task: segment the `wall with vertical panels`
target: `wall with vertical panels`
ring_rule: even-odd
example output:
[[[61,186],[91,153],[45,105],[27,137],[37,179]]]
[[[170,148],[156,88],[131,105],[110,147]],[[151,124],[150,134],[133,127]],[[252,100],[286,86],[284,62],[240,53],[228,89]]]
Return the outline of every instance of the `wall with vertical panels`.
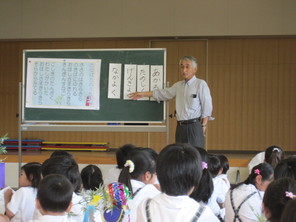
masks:
[[[171,85],[180,79],[178,68],[179,58],[184,55],[195,55],[199,61],[198,77],[206,80],[210,87],[213,99],[214,110],[213,115],[216,119],[209,123],[207,134],[207,149],[212,150],[261,150],[273,144],[281,146],[287,150],[295,150],[296,142],[295,134],[296,130],[296,101],[295,97],[296,79],[296,38],[273,38],[224,38],[183,40],[169,39],[111,39],[32,41],[0,41],[0,97],[2,104],[0,111],[0,135],[9,133],[10,138],[17,138],[18,134],[17,118],[18,108],[18,84],[22,77],[22,49],[68,49],[97,48],[146,48],[150,46],[154,48],[167,48],[167,80]],[[165,133],[153,133],[69,132],[24,132],[23,138],[34,139],[38,138],[53,141],[109,142],[111,147],[117,147],[125,143],[133,143],[139,146],[149,146],[159,150],[166,146]],[[170,123],[170,142],[174,141],[176,121],[174,117],[169,119]],[[170,114],[174,112],[174,100],[170,104]]]
[[[95,0],[82,1],[78,0],[53,0],[49,1],[29,0],[13,0],[9,1],[0,1],[0,39],[80,38],[138,37],[151,37],[156,36],[160,37],[205,36],[224,36],[295,35],[296,1],[290,0],[189,0],[185,2],[177,0],[152,0],[148,1],[140,0],[136,1],[132,0],[101,1]]]

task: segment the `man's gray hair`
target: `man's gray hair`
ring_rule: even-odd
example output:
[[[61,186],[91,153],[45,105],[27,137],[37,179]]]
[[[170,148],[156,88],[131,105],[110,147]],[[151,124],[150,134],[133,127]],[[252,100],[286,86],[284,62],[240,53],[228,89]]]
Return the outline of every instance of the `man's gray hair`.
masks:
[[[181,65],[182,61],[187,60],[187,61],[191,61],[191,63],[194,68],[198,66],[198,62],[196,58],[193,56],[185,56],[181,58],[179,62],[179,65]]]

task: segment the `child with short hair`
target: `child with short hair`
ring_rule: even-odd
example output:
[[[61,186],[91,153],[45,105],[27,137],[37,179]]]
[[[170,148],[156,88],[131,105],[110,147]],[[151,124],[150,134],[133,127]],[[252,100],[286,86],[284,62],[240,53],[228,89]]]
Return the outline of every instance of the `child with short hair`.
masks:
[[[89,190],[94,191],[100,187],[104,185],[103,182],[103,178],[102,173],[99,167],[95,165],[91,164],[89,164],[81,170],[81,173],[80,173],[83,185],[84,192]]]
[[[282,178],[274,181],[270,184],[266,190],[263,200],[263,204],[264,212],[265,216],[269,222],[279,222],[281,218],[282,214],[283,211],[288,202],[292,201],[296,196],[295,197],[296,191],[296,180],[286,177],[287,178]],[[294,210],[295,212],[295,207]]]
[[[62,155],[57,155],[59,156],[55,156],[51,157],[43,162],[42,167],[42,173],[43,177],[44,177],[50,174],[59,174],[64,176],[68,178],[71,183],[73,187],[73,191],[72,201],[73,205],[71,209],[72,219],[78,222],[82,222],[84,217],[84,213],[83,206],[81,203],[83,202],[82,196],[78,195],[81,190],[81,179],[79,170],[78,165],[74,158],[68,156]]]
[[[225,221],[228,222],[238,221],[251,222],[258,221],[258,216],[263,216],[262,201],[265,191],[268,186],[273,180],[273,168],[270,164],[266,163],[261,163],[254,167],[253,168],[251,173],[245,181],[236,185],[229,190],[226,196],[225,203]]]
[[[26,164],[21,167],[21,173],[19,181],[20,188],[15,192],[13,194],[11,189],[7,190],[4,195],[6,215],[10,218],[12,222],[16,221],[19,222],[26,222],[33,218],[34,213],[35,209],[35,200],[37,193],[37,188],[41,179],[41,164],[37,162],[31,162]]]
[[[230,183],[229,180],[227,176],[227,173],[229,169],[229,163],[228,158],[224,155],[218,155],[218,156],[220,160],[221,167],[221,171],[218,175],[217,177],[222,178],[225,183],[229,190],[230,187]]]
[[[51,174],[44,177],[39,184],[36,202],[36,206],[41,214],[40,216],[33,220],[30,220],[30,222],[67,222],[74,221],[67,217],[66,213],[70,211],[72,205],[71,201],[73,192],[73,187],[69,180],[65,176],[57,174]]]
[[[157,161],[156,170],[162,192],[153,198],[151,199],[145,199],[139,206],[137,220],[139,222],[149,221],[150,222],[160,221],[181,222],[179,221],[187,222],[192,221],[217,222],[219,221],[210,208],[199,203],[189,197],[193,190],[198,188],[202,172],[202,163],[200,155],[195,148],[188,144],[172,144],[165,147],[160,153]]]
[[[218,155],[218,157],[220,160],[220,170],[218,174],[215,178],[218,182],[219,180],[221,194],[222,195],[218,196],[217,201],[221,209],[220,212],[221,219],[225,217],[225,201],[226,195],[228,191],[230,188],[230,184],[229,180],[227,176],[227,172],[229,169],[229,163],[228,158],[224,155]]]
[[[217,155],[210,155],[209,158],[209,170],[213,178],[213,183],[214,189],[210,199],[207,205],[211,208],[216,216],[221,220],[223,220],[225,213],[224,205],[226,194],[229,188],[229,187],[226,186],[226,184],[223,179],[219,178],[218,175],[221,174],[222,170],[220,159]]]

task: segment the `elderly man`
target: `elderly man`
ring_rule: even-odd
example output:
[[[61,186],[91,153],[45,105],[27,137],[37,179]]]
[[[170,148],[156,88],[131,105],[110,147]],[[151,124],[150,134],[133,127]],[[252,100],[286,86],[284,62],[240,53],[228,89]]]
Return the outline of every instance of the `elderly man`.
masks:
[[[135,92],[130,94],[130,97],[135,100],[145,97],[154,97],[158,101],[164,101],[176,98],[176,111],[177,125],[175,137],[175,141],[178,143],[190,143],[191,145],[204,148],[204,138],[206,131],[207,123],[209,119],[214,119],[211,117],[212,109],[212,100],[209,88],[207,84],[204,80],[198,79],[195,75],[198,68],[198,63],[195,57],[191,56],[185,56],[179,61],[180,70],[183,80],[176,83],[170,88],[162,89],[157,89],[153,91],[141,92]]]

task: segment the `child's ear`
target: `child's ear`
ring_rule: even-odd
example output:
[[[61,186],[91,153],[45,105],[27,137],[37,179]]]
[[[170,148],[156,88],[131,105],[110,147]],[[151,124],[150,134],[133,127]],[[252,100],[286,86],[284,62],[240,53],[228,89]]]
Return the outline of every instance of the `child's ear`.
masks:
[[[257,190],[258,188],[260,191],[261,186],[263,182],[262,180],[262,176],[261,175],[257,175],[255,179],[256,183]]]
[[[70,212],[73,205],[72,201],[71,201],[68,207],[65,212],[68,213]]]
[[[36,207],[39,211],[41,208],[41,206],[39,200],[36,198],[35,201]]]
[[[153,175],[152,176],[151,172],[147,171],[144,173],[144,180],[145,182],[149,182],[151,179]]]

